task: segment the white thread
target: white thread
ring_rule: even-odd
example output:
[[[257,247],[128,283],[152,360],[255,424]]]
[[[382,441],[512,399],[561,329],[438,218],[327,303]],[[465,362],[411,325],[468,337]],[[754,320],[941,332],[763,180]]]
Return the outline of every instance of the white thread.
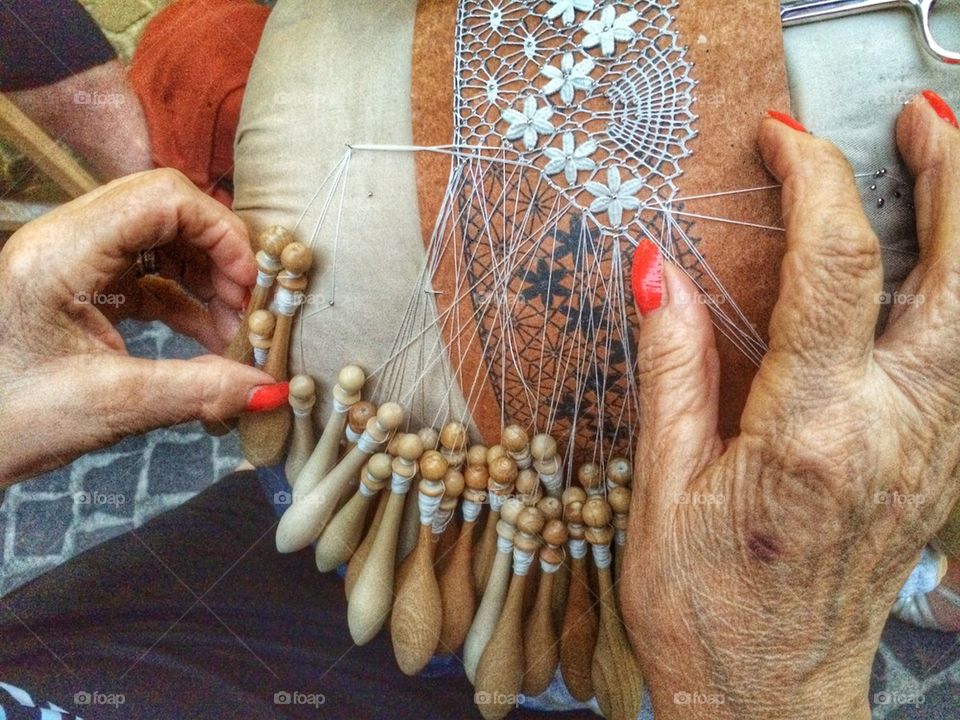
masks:
[[[500,511],[505,499],[505,497],[493,492],[488,494],[488,501],[492,512],[500,512]]]
[[[441,507],[437,510],[432,522],[432,530],[433,534],[439,534],[443,533],[453,518],[454,507]]]
[[[275,279],[276,273],[269,273],[259,270],[257,277],[257,285],[268,290],[273,284]]]
[[[365,482],[360,484],[360,488],[359,489],[362,495],[366,497],[372,497],[378,494],[380,489],[379,487],[371,487]],[[379,486],[380,481],[372,476],[368,472],[367,477],[370,483],[374,483]]]
[[[560,563],[552,563],[541,557],[540,562],[541,568],[543,572],[547,574],[551,574],[556,573],[559,569],[561,565]]]
[[[592,547],[594,561],[597,568],[602,569],[610,567],[612,556],[609,544],[594,544]]]
[[[345,435],[349,443],[358,443],[362,433],[356,431],[351,427],[348,424],[345,429]]]
[[[407,476],[399,475],[398,473],[394,472],[391,479],[391,492],[394,494],[406,494],[409,490],[412,478]]]
[[[580,539],[572,538],[568,540],[568,546],[571,556],[575,559],[581,559],[585,557],[587,552],[587,543],[585,539]]]
[[[437,492],[433,495],[429,495],[421,491],[418,497],[418,503],[420,515],[420,521],[421,525],[431,525],[434,517],[442,501],[442,492]],[[431,489],[438,491],[442,490],[442,483],[433,481],[424,481],[424,484]]]
[[[303,301],[303,295],[299,292],[290,290],[281,286],[276,295],[277,312],[287,316],[293,316],[299,306]]]
[[[615,533],[615,542],[618,547],[626,546],[627,534],[626,529],[618,528]]]
[[[535,553],[521,550],[514,545],[513,554],[513,571],[516,576],[525,576],[528,572],[533,560]]]
[[[482,508],[480,504],[470,500],[464,500],[462,503],[462,514],[464,522],[472,522],[477,520],[480,514]]]
[[[312,414],[311,413],[312,407],[308,408],[304,408],[295,407],[293,410],[295,417],[301,417],[299,418],[308,417]]]
[[[254,350],[254,358],[255,364],[258,368],[262,368],[266,363],[269,353],[267,348],[263,348],[255,347]]]
[[[338,399],[334,398],[333,401],[333,412],[340,414],[346,414],[351,407],[351,405],[342,403]]]
[[[365,430],[356,441],[356,446],[365,454],[372,455],[384,444],[376,439]]]
[[[560,472],[550,474],[539,474],[540,480],[549,494],[555,493],[561,489],[563,476]]]
[[[505,537],[501,535],[498,535],[497,544],[497,551],[505,554],[512,553],[513,549],[513,539],[509,537]]]

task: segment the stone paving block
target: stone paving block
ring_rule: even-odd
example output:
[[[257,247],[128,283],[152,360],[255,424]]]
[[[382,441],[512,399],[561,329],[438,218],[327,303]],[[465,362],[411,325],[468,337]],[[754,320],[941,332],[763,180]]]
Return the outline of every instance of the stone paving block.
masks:
[[[30,493],[40,492],[59,493],[65,493],[69,491],[70,487],[70,468],[67,467],[54,470],[27,481],[23,486],[24,490]]]
[[[82,520],[96,513],[128,518],[133,521],[137,491],[143,460],[142,454],[117,455],[107,466],[90,469],[82,479],[81,488],[78,492],[79,516]]]
[[[158,442],[153,451],[149,469],[148,488],[149,494],[167,493],[198,492],[210,485],[214,479],[214,471],[212,443],[209,437],[198,434],[193,442]]]
[[[19,504],[16,520],[14,550],[14,556],[19,559],[35,556],[46,556],[59,554],[63,550],[66,534],[73,520],[72,513],[73,499],[69,497],[56,500],[36,501],[24,501]]]

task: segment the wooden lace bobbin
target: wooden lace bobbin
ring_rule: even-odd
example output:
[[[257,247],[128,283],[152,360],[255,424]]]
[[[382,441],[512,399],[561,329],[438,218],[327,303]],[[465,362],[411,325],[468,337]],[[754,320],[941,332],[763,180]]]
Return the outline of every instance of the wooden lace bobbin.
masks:
[[[614,581],[620,580],[626,548],[628,521],[628,515],[631,503],[632,492],[629,487],[618,486],[608,491],[608,500],[613,512],[614,541],[615,545],[614,556]]]
[[[256,367],[262,369],[266,364],[276,325],[276,318],[270,310],[262,309],[250,314],[248,321],[248,337],[253,350],[253,360]]]
[[[530,440],[526,431],[519,425],[513,424],[505,427],[502,432],[501,437],[501,444],[504,448],[515,461],[519,469],[523,470],[531,467],[533,460],[531,456],[530,445]]]
[[[294,241],[290,232],[281,226],[271,226],[259,235],[257,242],[259,249],[256,255],[258,274],[256,283],[252,290],[249,302],[245,311],[246,318],[267,307],[270,293],[278,274],[283,268],[281,259],[283,251]],[[225,353],[226,358],[242,362],[249,362],[251,347],[240,332],[228,347]]]
[[[619,579],[626,545],[627,521],[631,498],[631,492],[629,488],[633,475],[631,462],[623,457],[614,457],[606,464],[606,471],[607,499],[613,511],[613,522],[615,531],[614,540],[615,545],[614,558],[614,580]]]
[[[294,416],[292,437],[285,467],[285,473],[289,483],[294,483],[302,468],[308,460],[316,441],[311,414],[316,401],[316,388],[314,380],[306,375],[297,375],[291,379],[289,389],[289,402]]]
[[[420,532],[416,547],[400,568],[396,577],[394,602],[390,622],[390,633],[396,659],[401,671],[408,675],[414,675],[426,666],[438,646],[442,621],[441,595],[433,567],[435,546],[433,539],[433,521],[439,509],[444,493],[443,481],[449,467],[445,458],[435,449],[424,453],[419,462],[421,480],[419,484]]]
[[[558,453],[558,447],[554,438],[546,434],[539,434],[534,436],[530,443],[530,451],[533,461],[533,466],[539,475],[540,480],[547,495],[559,499],[563,490],[563,477],[561,460]]]
[[[544,692],[552,680],[559,664],[559,652],[556,628],[553,618],[551,606],[554,580],[563,560],[564,555],[563,546],[568,536],[566,525],[558,518],[546,520],[542,535],[545,544],[540,553],[541,578],[533,608],[528,615],[523,635],[524,640],[525,670],[522,691],[526,696],[533,697]]]
[[[313,261],[310,249],[298,242],[292,242],[285,247],[281,256],[282,270],[277,277],[279,288],[276,294],[277,318],[273,338],[263,370],[279,382],[287,381],[289,349],[294,317],[303,300],[303,292],[309,283],[305,275],[310,269]],[[285,405],[272,411],[260,413],[244,413],[239,420],[240,440],[246,457],[255,466],[273,465],[279,462],[283,455],[292,422],[292,414],[289,407]]]
[[[347,414],[347,421],[345,429],[345,437],[348,445],[355,445],[358,441],[370,418],[375,416],[377,411],[377,406],[371,402],[361,400],[351,406]]]
[[[511,563],[516,522],[524,508],[523,504],[515,498],[508,498],[502,502],[497,529],[497,550],[488,580],[483,587],[482,597],[464,643],[463,657],[466,674],[471,683],[475,682],[478,664],[498,620],[506,597],[511,573]],[[512,459],[506,458],[512,463]]]
[[[348,413],[345,431],[346,447],[347,453],[354,448],[362,435],[370,418],[376,416],[378,408],[373,403],[366,401],[361,401],[352,405]],[[351,479],[346,492],[339,498],[337,509],[339,510],[348,499],[357,490],[362,474]],[[391,435],[390,440],[392,440],[397,436],[396,432]]]
[[[502,504],[513,492],[518,474],[516,462],[505,453],[488,460],[488,495],[489,511],[484,529],[474,556],[474,583],[479,592],[485,587],[490,573],[490,569],[497,553],[498,533],[497,528]],[[501,446],[493,446],[492,450]]]
[[[517,496],[527,507],[535,507],[544,495],[540,484],[539,475],[531,468],[527,468],[519,471],[514,484],[514,491]]]
[[[563,561],[555,576],[553,595],[551,606],[555,626],[561,629],[565,613],[570,580],[570,560],[569,553],[565,553]],[[581,503],[586,501],[586,495],[582,488],[575,486],[571,486],[562,493],[560,502],[561,512],[563,518],[563,509],[571,502],[575,500]]]
[[[643,698],[643,682],[635,657],[627,639],[617,606],[611,569],[612,560],[610,546],[615,530],[611,527],[612,513],[610,506],[602,497],[593,496],[582,507],[582,518],[587,527],[585,537],[591,546],[598,579],[600,607],[599,633],[592,659],[592,677],[595,694],[602,713],[609,720],[634,720],[639,716]]]
[[[360,392],[367,379],[363,370],[355,365],[347,365],[339,371],[337,382],[332,390],[333,402],[332,412],[310,457],[298,476],[294,485],[298,494],[308,494],[336,464],[349,410],[355,404],[361,401]]]
[[[369,642],[381,629],[391,609],[393,597],[397,544],[404,504],[412,481],[418,471],[418,460],[424,454],[422,442],[417,434],[409,434],[406,441],[398,446],[399,454],[394,458],[389,496],[369,552],[365,558],[348,596],[348,625],[353,641],[360,646]]]
[[[345,596],[349,599],[358,578],[365,564],[374,543],[387,505],[391,496],[390,491],[380,494],[376,510],[368,528],[356,550],[350,558],[347,567],[344,585]]]
[[[476,459],[476,453],[471,459],[472,447],[467,459],[468,463],[463,474],[465,486],[461,508],[463,520],[457,539],[447,562],[440,571],[438,579],[441,591],[443,617],[439,647],[440,651],[454,651],[462,645],[474,616],[476,605],[475,589],[472,564],[475,527],[486,498],[488,475],[484,457],[481,464],[471,463]]]
[[[526,666],[522,636],[523,622],[523,602],[528,572],[541,544],[539,534],[544,526],[544,516],[536,507],[526,507],[518,516],[513,544],[513,573],[506,599],[493,633],[481,656],[476,672],[475,697],[484,700],[477,703],[481,714],[488,720],[499,720],[505,717],[518,702]]]
[[[531,467],[519,471],[515,485],[515,494],[526,507],[536,507],[543,496],[538,474]],[[539,577],[539,565],[535,562],[528,571],[524,585],[525,589],[524,611],[528,610],[532,605],[535,598]]]
[[[598,622],[594,604],[594,597],[590,588],[587,561],[587,547],[582,520],[582,510],[587,497],[582,489],[573,487],[564,492],[564,517],[569,532],[568,547],[570,558],[570,581],[560,637],[560,666],[563,679],[572,696],[583,703],[595,695],[592,680],[592,657],[596,643]]]
[[[451,466],[444,478],[444,493],[442,501],[433,521],[433,541],[436,547],[435,554],[434,568],[438,576],[449,560],[458,536],[458,524],[456,520],[456,509],[465,487],[465,479],[463,473]]]
[[[333,517],[321,535],[316,545],[315,556],[318,569],[322,572],[330,572],[351,559],[360,544],[366,518],[371,504],[378,495],[391,475],[392,469],[392,457],[385,453],[377,453],[370,457],[361,474],[360,486],[350,499]]]
[[[398,541],[397,557],[398,563],[403,562],[411,553],[417,542],[420,524],[419,519],[419,505],[416,493],[410,493],[407,498],[401,523],[400,535]],[[439,450],[442,454],[446,451],[441,444],[441,432],[437,432],[435,428],[429,427],[421,429],[418,433],[424,443],[424,450]],[[458,463],[450,462],[450,458],[444,455],[450,465],[457,467]]]
[[[294,552],[305,547],[318,538],[335,512],[339,500],[370,456],[382,448],[399,425],[403,422],[404,411],[397,403],[385,403],[378,409],[376,417],[370,419],[364,432],[357,443],[337,465],[308,493],[295,496],[293,503],[282,516],[277,529],[276,540],[277,550],[282,553]]]
[[[283,251],[293,240],[292,235],[282,226],[272,226],[259,235],[257,242],[259,247],[256,257],[258,268],[257,282],[253,289],[239,330],[223,354],[225,358],[244,363],[250,363],[257,347],[247,332],[252,315],[266,308],[270,290],[278,273],[282,268],[280,259]],[[231,430],[237,424],[232,420],[203,424],[207,432],[214,435],[222,435]],[[259,367],[265,363],[265,356]]]
[[[588,497],[598,495],[602,496],[604,492],[604,478],[600,466],[594,463],[587,462],[581,465],[577,472],[577,479],[582,488],[586,491]]]
[[[439,435],[440,451],[453,469],[461,469],[465,459],[468,442],[467,430],[463,423],[456,421],[450,421],[445,424]]]

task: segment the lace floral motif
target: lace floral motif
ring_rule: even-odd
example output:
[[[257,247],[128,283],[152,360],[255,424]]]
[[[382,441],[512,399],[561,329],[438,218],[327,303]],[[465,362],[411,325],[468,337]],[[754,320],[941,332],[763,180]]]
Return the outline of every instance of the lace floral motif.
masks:
[[[674,183],[680,172],[680,160],[689,155],[688,143],[695,135],[695,116],[691,111],[695,81],[690,78],[690,66],[672,28],[675,0],[463,0],[458,21],[456,143],[519,154],[521,161],[540,169],[551,186],[575,202],[605,233],[641,235],[630,225],[640,222],[644,208],[670,201],[676,190]]]

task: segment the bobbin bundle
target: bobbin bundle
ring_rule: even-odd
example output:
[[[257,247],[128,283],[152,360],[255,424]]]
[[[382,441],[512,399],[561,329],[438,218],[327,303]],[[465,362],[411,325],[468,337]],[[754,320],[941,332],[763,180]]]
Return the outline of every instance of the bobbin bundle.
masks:
[[[254,464],[276,463],[287,446],[286,472],[293,498],[278,524],[275,543],[282,554],[313,546],[318,570],[327,573],[345,565],[349,632],[358,646],[370,642],[387,624],[399,669],[411,676],[423,670],[433,656],[460,652],[479,709],[484,718],[504,718],[522,697],[541,695],[559,674],[572,696],[582,702],[595,697],[605,717],[632,720],[640,714],[643,682],[625,634],[614,590],[623,561],[630,496],[631,463],[615,457],[602,466],[588,462],[577,467],[576,482],[564,487],[569,472],[554,438],[546,434],[531,435],[520,425],[505,426],[497,445],[471,444],[466,425],[457,419],[408,433],[403,407],[391,401],[376,406],[361,396],[367,377],[358,365],[343,367],[332,390],[332,412],[318,439],[311,423],[317,390],[313,380],[303,374],[290,379],[290,406],[265,415],[248,414],[240,419],[241,440]],[[258,288],[248,308],[246,340],[254,360],[278,380],[285,380],[290,329],[310,262],[282,229],[272,228],[261,236]],[[280,287],[271,312],[268,295],[275,278]]]

